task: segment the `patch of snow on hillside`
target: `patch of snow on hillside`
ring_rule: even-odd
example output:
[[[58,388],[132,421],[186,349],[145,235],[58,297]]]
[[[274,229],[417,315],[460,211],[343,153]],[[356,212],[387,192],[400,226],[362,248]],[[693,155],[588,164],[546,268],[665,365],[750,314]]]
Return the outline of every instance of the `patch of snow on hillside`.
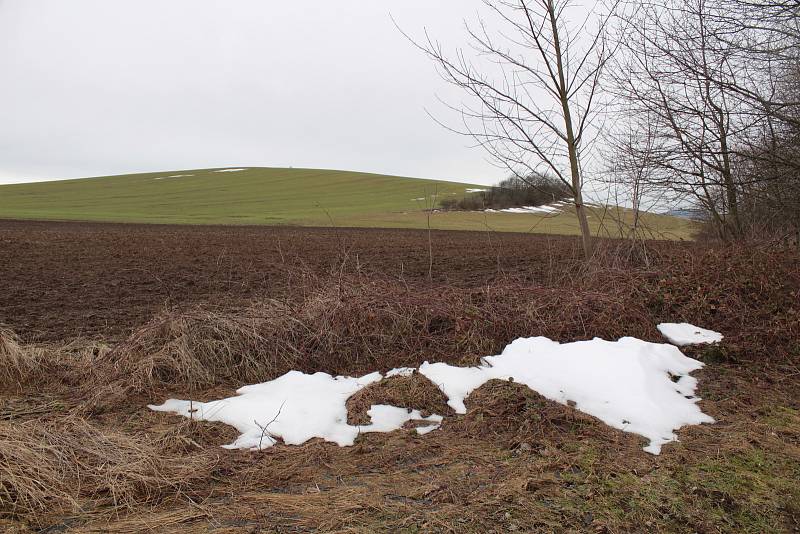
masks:
[[[439,387],[448,398],[448,404],[458,413],[466,413],[464,399],[473,391],[491,379],[512,380],[527,386],[549,399],[564,404],[573,402],[575,408],[598,418],[613,428],[642,435],[651,442],[643,450],[658,455],[662,445],[677,440],[674,430],[686,425],[708,423],[715,421],[699,409],[694,393],[698,381],[688,374],[702,367],[703,363],[687,357],[672,345],[651,343],[628,337],[615,342],[598,339],[562,344],[543,337],[516,340],[506,347],[501,355],[484,358],[481,366],[468,368],[451,366],[443,363],[423,364],[418,371]]]
[[[509,208],[502,209],[499,211],[506,213],[515,213],[520,214],[539,213],[552,214],[561,212],[558,206],[552,205],[543,205],[541,206],[528,206]]]
[[[468,188],[464,191],[466,191],[466,193],[472,193],[483,192],[487,191],[486,189],[474,188]]]
[[[228,169],[222,169],[214,171],[212,171],[216,173],[231,172],[239,172],[249,170],[246,168],[230,168]]]
[[[170,178],[174,178],[191,177],[195,175],[193,174],[177,174],[179,175],[174,175],[162,177],[156,177],[155,180],[160,180]]]
[[[724,336],[720,333],[695,326],[688,323],[662,323],[656,326],[664,337],[668,339],[671,343],[678,346],[682,346],[694,344],[709,344],[721,342]]]

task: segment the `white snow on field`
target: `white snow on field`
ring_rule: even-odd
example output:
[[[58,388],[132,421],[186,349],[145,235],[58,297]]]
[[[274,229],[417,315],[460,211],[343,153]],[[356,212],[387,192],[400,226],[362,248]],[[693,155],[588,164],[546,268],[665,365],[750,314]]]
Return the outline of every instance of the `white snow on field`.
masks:
[[[705,329],[686,323],[662,323],[656,326],[660,332],[673,344],[678,346],[682,346],[694,344],[709,344],[721,342],[724,336],[717,332]]]
[[[413,201],[423,201],[427,199],[425,197],[422,197],[418,198],[410,199]]]
[[[663,444],[678,441],[675,431],[683,426],[715,422],[700,410],[695,392],[698,381],[689,374],[702,367],[702,363],[686,356],[674,345],[646,342],[629,336],[613,342],[600,339],[561,344],[544,337],[515,339],[500,355],[485,357],[478,367],[458,367],[443,363],[425,363],[417,370],[448,396],[448,403],[458,414],[466,413],[465,399],[477,388],[492,379],[510,380],[526,385],[548,399],[571,406],[623,431],[635,433],[650,440],[644,451],[658,455]],[[169,412],[199,420],[224,422],[238,429],[242,435],[226,447],[256,450],[272,446],[278,438],[290,445],[298,445],[316,437],[344,446],[352,445],[359,433],[388,432],[402,428],[407,421],[424,421],[431,424],[416,428],[420,435],[438,428],[443,419],[438,415],[423,417],[419,411],[387,405],[373,405],[368,412],[372,424],[358,427],[347,424],[347,399],[363,388],[384,378],[377,372],[358,378],[334,376],[323,373],[308,374],[292,371],[272,381],[240,388],[235,397],[205,403],[171,399],[159,406],[151,405],[152,410]],[[410,376],[414,368],[404,367],[390,370],[385,377]]]
[[[156,177],[155,180],[160,180],[168,178],[175,178],[190,177],[195,175],[193,174],[177,174],[179,175],[174,175],[162,177]]]
[[[245,168],[230,168],[228,169],[222,169],[214,171],[212,171],[218,173],[229,172],[239,172],[249,170]]]
[[[651,442],[643,450],[658,455],[662,445],[677,440],[674,430],[686,425],[714,422],[711,417],[702,413],[696,403],[699,399],[693,395],[698,381],[688,374],[702,367],[703,363],[687,357],[672,345],[650,343],[634,338],[623,338],[615,342],[598,339],[562,344],[541,337],[516,340],[507,346],[501,355],[485,358],[482,366],[469,368],[457,367],[442,363],[423,364],[418,371],[438,386],[449,399],[448,404],[458,413],[466,413],[464,398],[490,379],[512,380],[526,385],[551,400],[565,404],[573,402],[575,408],[598,418],[612,427],[644,436]]]
[[[466,191],[466,193],[472,193],[483,192],[487,191],[486,189],[474,188],[467,188]]]
[[[442,416],[434,415],[422,417],[419,411],[383,405],[372,406],[368,413],[372,418],[372,424],[358,427],[347,424],[346,401],[350,396],[370,384],[381,380],[382,376],[376,372],[360,378],[334,377],[325,373],[306,374],[296,371],[292,371],[272,381],[240,388],[235,397],[205,403],[171,399],[160,405],[149,405],[152,410],[173,413],[197,420],[223,422],[236,428],[242,434],[225,448],[258,450],[272,446],[278,438],[288,445],[299,445],[315,437],[344,446],[352,445],[359,433],[374,432],[389,432],[401,428],[407,421],[418,420],[433,423],[423,429],[441,424]]]
[[[552,214],[561,212],[559,205],[553,204],[554,205],[531,206],[516,207],[512,208],[507,208],[499,210],[500,211],[506,213],[528,214],[533,213],[539,213]]]

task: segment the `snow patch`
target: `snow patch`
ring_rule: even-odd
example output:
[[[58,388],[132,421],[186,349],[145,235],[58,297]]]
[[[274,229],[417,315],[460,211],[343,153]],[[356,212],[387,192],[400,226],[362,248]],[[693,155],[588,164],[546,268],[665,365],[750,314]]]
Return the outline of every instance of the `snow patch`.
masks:
[[[645,436],[650,442],[644,450],[653,454],[660,454],[661,445],[678,440],[674,430],[686,425],[714,422],[713,418],[703,413],[697,405],[699,399],[694,396],[697,380],[688,374],[702,367],[703,363],[687,357],[672,345],[651,343],[628,337],[613,342],[599,339],[562,344],[543,337],[516,340],[506,347],[501,355],[484,358],[482,366],[467,368],[451,366],[443,363],[423,364],[418,371],[438,386],[448,398],[448,404],[458,413],[466,413],[464,399],[473,391],[491,379],[512,380],[526,385],[548,399],[564,404],[572,400],[575,408],[598,418],[611,427]]]
[[[157,180],[160,180],[170,178],[174,178],[191,177],[195,175],[193,174],[177,174],[179,175],[174,175],[162,177],[157,177],[153,179]]]
[[[541,206],[527,206],[501,209],[500,211],[506,213],[516,213],[520,214],[535,213],[541,213],[550,214],[562,212],[557,205],[543,205]]]
[[[466,191],[466,193],[472,193],[483,192],[487,191],[487,189],[473,188],[468,188],[464,191]]]
[[[236,440],[224,448],[258,450],[272,446],[279,439],[290,445],[299,445],[315,437],[344,446],[350,446],[361,432],[389,432],[401,428],[407,421],[416,420],[434,423],[423,428],[423,433],[431,431],[442,422],[442,417],[437,415],[423,417],[419,411],[384,405],[375,405],[367,412],[371,419],[371,425],[358,426],[348,425],[346,402],[349,397],[366,386],[381,380],[381,374],[376,372],[359,378],[332,376],[325,373],[306,374],[298,371],[291,371],[272,381],[240,388],[235,397],[205,403],[185,400],[171,399],[160,405],[148,405],[151,410],[172,413],[196,420],[223,422],[236,428],[241,434]]]
[[[231,172],[239,172],[249,170],[246,168],[230,168],[228,169],[223,169],[212,171],[216,173]]]
[[[393,369],[386,373],[385,377],[388,378],[396,376],[406,377],[410,376],[415,372],[415,368],[406,367],[397,368]]]
[[[442,416],[434,414],[426,417],[422,416],[419,410],[413,410],[387,405],[373,405],[367,413],[371,419],[371,425],[359,427],[361,432],[390,432],[401,428],[407,421],[422,421],[431,422],[434,424],[420,427],[416,430],[420,434],[425,434],[439,427],[443,420]]]
[[[711,344],[721,342],[723,338],[722,334],[717,332],[705,329],[686,323],[662,323],[656,326],[664,337],[673,344],[678,346],[682,346],[694,344]]]
[[[527,386],[550,400],[565,404],[596,417],[613,428],[638,434],[650,440],[644,451],[658,455],[663,444],[678,441],[675,432],[681,426],[714,422],[713,418],[701,412],[695,392],[698,381],[689,374],[703,367],[702,363],[686,356],[674,345],[646,342],[629,336],[613,342],[600,339],[561,344],[544,337],[516,339],[500,355],[485,357],[478,367],[458,367],[443,363],[424,363],[417,371],[430,380],[448,397],[448,404],[458,413],[466,413],[465,399],[476,389],[491,379],[512,380]],[[272,381],[240,388],[235,397],[205,403],[171,399],[160,405],[150,405],[151,410],[175,413],[192,419],[223,422],[235,427],[242,434],[226,448],[257,450],[271,446],[279,439],[290,445],[299,445],[315,437],[344,446],[352,445],[360,433],[394,431],[409,421],[422,421],[430,424],[415,429],[421,435],[437,429],[443,420],[439,415],[422,416],[420,411],[385,405],[373,405],[368,412],[372,423],[361,427],[347,424],[347,399],[360,390],[384,378],[377,372],[358,378],[292,371]],[[410,376],[416,369],[404,367],[390,370],[385,377]],[[710,331],[690,327],[693,335]]]

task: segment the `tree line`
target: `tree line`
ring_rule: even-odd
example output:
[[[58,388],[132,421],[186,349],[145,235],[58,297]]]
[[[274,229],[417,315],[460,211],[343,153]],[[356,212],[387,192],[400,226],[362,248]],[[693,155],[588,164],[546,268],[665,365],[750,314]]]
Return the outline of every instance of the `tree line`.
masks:
[[[527,175],[524,180],[514,176],[508,178],[495,185],[484,190],[476,191],[462,198],[444,198],[438,203],[443,210],[465,210],[469,211],[491,209],[497,210],[514,207],[527,206],[539,206],[567,200],[571,198],[571,190],[560,179],[545,175]]]

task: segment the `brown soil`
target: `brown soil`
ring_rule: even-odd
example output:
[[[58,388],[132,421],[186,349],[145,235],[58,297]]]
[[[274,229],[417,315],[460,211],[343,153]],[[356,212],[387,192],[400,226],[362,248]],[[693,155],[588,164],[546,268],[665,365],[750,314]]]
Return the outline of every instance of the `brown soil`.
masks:
[[[358,270],[364,273],[377,273],[414,283],[427,280],[429,263],[427,233],[409,230],[144,225],[0,220],[0,323],[6,323],[26,340],[57,340],[81,336],[88,337],[119,338],[146,321],[165,306],[199,302],[227,306],[251,297],[275,296],[289,291],[307,271],[322,274]],[[431,273],[434,282],[462,286],[480,286],[507,272],[528,280],[544,280],[551,272],[549,261],[556,264],[578,257],[578,243],[574,239],[512,234],[486,234],[470,232],[432,232],[434,255]]]

